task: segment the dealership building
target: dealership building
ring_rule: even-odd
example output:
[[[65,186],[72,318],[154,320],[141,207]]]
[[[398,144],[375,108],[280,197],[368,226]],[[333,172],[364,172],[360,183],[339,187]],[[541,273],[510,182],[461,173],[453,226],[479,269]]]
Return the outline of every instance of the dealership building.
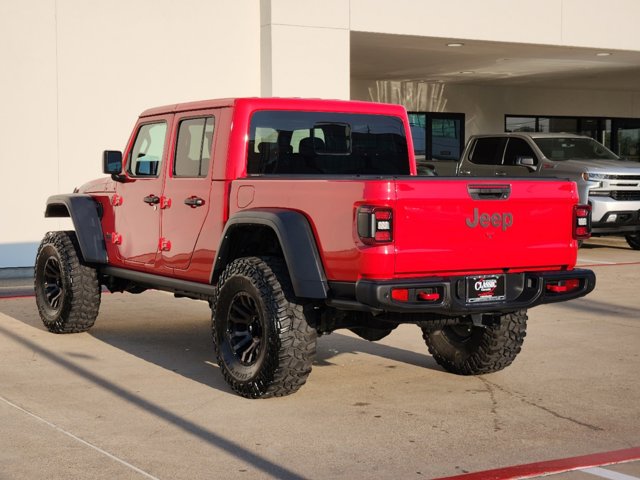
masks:
[[[506,0],[321,0],[113,0],[109,2],[78,0],[1,0],[0,5],[0,95],[2,106],[0,164],[3,170],[0,209],[0,269],[32,266],[38,243],[46,231],[71,227],[67,220],[43,218],[45,202],[49,195],[69,192],[86,181],[101,176],[101,156],[103,149],[123,149],[138,113],[153,106],[211,98],[251,96],[305,97],[377,101],[403,104],[410,113],[416,152],[432,160],[456,160],[468,135],[509,131],[565,131],[593,136],[623,157],[640,161],[640,1],[612,0],[605,4],[591,0],[540,0],[533,2]]]

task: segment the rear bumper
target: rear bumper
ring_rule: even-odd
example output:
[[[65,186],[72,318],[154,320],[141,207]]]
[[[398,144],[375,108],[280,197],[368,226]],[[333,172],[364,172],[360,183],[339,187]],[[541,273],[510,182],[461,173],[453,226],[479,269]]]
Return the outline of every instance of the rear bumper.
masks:
[[[588,294],[595,288],[596,278],[592,270],[576,269],[571,271],[533,272],[506,274],[506,284],[505,299],[493,302],[468,303],[466,299],[466,277],[423,278],[387,281],[359,280],[354,287],[356,300],[349,309],[403,313],[420,313],[453,316],[467,315],[477,313],[489,313],[506,312],[529,308],[537,305],[565,301],[581,297]],[[567,292],[548,291],[547,284],[570,279],[578,279],[578,288]],[[418,292],[427,289],[432,289],[440,294],[438,301],[424,301],[417,298]],[[391,293],[393,289],[409,289],[409,301],[397,301],[393,299]],[[340,301],[334,301],[334,306],[340,308]],[[348,302],[343,302],[342,307],[348,309]]]

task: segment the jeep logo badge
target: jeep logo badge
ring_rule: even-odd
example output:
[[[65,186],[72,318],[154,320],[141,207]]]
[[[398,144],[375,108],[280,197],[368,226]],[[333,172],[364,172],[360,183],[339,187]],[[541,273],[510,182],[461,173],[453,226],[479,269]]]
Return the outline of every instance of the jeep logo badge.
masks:
[[[479,209],[474,207],[473,218],[465,218],[466,225],[470,228],[476,228],[478,225],[483,228],[488,228],[490,225],[496,228],[500,228],[504,231],[513,225],[513,216],[511,212],[497,213],[484,213],[480,214]]]

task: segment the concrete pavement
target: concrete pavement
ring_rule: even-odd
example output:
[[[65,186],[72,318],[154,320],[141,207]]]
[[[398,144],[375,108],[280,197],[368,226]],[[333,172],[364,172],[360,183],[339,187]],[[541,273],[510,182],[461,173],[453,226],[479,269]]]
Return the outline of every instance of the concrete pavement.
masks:
[[[380,342],[370,343],[342,331],[319,339],[317,361],[306,385],[296,394],[283,398],[254,401],[235,396],[225,384],[215,362],[210,342],[208,305],[159,293],[103,295],[100,317],[89,333],[55,336],[42,328],[33,298],[0,299],[0,478],[139,478],[180,479],[221,478],[349,478],[430,478],[623,448],[640,446],[640,252],[629,250],[622,239],[592,239],[580,252],[580,263],[591,265],[599,279],[596,290],[584,299],[532,309],[524,349],[513,365],[499,373],[477,377],[460,377],[443,372],[429,356],[415,326],[402,326]]]

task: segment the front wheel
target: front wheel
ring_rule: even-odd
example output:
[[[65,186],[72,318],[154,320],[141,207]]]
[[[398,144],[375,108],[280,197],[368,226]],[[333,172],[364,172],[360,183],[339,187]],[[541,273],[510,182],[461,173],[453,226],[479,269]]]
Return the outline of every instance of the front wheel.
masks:
[[[34,287],[37,307],[43,323],[48,330],[54,333],[72,333],[83,332],[92,327],[98,314],[101,298],[101,291],[96,270],[84,264],[80,254],[75,232],[69,231],[48,232],[41,243],[36,256]]]
[[[422,328],[423,336],[429,351],[438,364],[450,372],[461,375],[476,375],[490,373],[501,370],[511,364],[521,350],[526,332],[527,315],[525,309],[511,313],[491,315],[484,315],[484,326],[476,326],[468,319],[461,319],[461,323],[436,329]]]
[[[640,250],[640,233],[635,233],[637,234],[630,234],[625,236],[625,238],[628,244],[632,249],[636,250]]]
[[[217,360],[226,381],[235,392],[246,398],[262,398],[287,395],[295,392],[305,383],[311,369],[316,350],[316,331],[307,324],[303,307],[295,298],[286,267],[280,259],[270,258],[247,257],[238,259],[229,264],[221,275],[212,304],[212,332],[217,354]]]

